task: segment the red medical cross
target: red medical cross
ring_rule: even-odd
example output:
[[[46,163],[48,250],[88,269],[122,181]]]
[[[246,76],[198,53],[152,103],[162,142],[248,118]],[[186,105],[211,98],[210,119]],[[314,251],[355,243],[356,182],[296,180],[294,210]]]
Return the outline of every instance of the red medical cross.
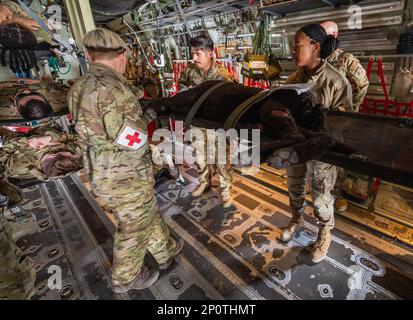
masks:
[[[135,143],[139,143],[143,140],[139,139],[139,133],[137,132],[136,131],[132,137],[132,135],[128,135],[127,134],[126,139],[129,140],[128,146],[133,147],[133,146]]]

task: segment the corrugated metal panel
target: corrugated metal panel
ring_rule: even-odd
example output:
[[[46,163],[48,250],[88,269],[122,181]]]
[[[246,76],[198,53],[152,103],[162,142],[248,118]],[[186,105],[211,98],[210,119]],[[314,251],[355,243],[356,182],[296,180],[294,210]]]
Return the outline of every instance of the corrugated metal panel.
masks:
[[[367,55],[366,52],[374,52],[378,50],[383,54],[390,54],[396,52],[397,40],[390,40],[387,31],[389,27],[396,27],[403,24],[403,18],[405,1],[398,1],[384,2],[379,3],[375,2],[361,4],[362,29],[351,29],[353,26],[349,24],[349,18],[348,7],[337,8],[333,9],[314,10],[286,15],[284,18],[274,18],[271,28],[271,43],[280,43],[284,49],[280,51],[279,55],[285,57],[291,56],[290,48],[292,40],[296,30],[303,25],[310,23],[317,23],[328,20],[333,20],[338,24],[340,32],[341,48],[346,51],[351,52],[356,52]]]
[[[349,18],[348,8],[344,7],[343,9],[325,9],[321,12],[319,10],[306,13],[302,12],[286,16],[285,18],[275,19],[272,26],[274,29],[278,29],[282,27],[287,28],[292,26],[303,25],[310,23],[315,23],[327,20],[333,20],[339,23],[342,21],[347,22]],[[367,20],[366,17],[372,18],[371,16],[380,14],[399,13],[404,10],[405,2],[404,0],[400,1],[383,2],[376,4],[359,5],[362,9],[361,13],[363,20]],[[349,29],[347,23],[341,26],[343,31]]]

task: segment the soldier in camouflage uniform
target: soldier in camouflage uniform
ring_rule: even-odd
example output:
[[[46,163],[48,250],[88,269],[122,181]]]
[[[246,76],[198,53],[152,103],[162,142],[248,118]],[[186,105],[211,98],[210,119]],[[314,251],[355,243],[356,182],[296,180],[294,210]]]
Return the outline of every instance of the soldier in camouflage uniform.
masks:
[[[19,179],[30,179],[34,177],[42,181],[45,181],[53,177],[63,176],[81,169],[81,149],[74,134],[68,134],[52,128],[42,127],[33,131],[31,136],[9,137],[5,139],[3,148],[0,151],[0,163],[4,171],[4,174],[8,177]]]
[[[91,65],[87,75],[74,84],[68,96],[68,105],[75,121],[75,127],[82,145],[84,165],[95,193],[101,197],[115,213],[118,223],[114,241],[114,255],[112,277],[115,292],[124,293],[131,289],[144,289],[155,283],[159,276],[159,271],[149,270],[144,266],[144,255],[149,251],[158,263],[161,270],[168,269],[183,246],[183,241],[175,241],[171,236],[165,223],[161,218],[154,190],[154,180],[150,152],[148,148],[147,125],[143,117],[142,110],[136,95],[127,85],[123,75],[126,68],[128,46],[118,35],[106,29],[95,29],[86,35],[83,42]]]
[[[192,87],[200,84],[205,81],[212,80],[220,80],[235,81],[224,66],[213,61],[213,52],[214,46],[213,42],[209,37],[203,36],[198,36],[190,40],[191,51],[194,63],[189,65],[180,79],[180,86]],[[231,167],[229,163],[224,163],[208,164],[206,155],[209,152],[207,142],[207,130],[203,128],[194,128],[195,129],[199,129],[204,136],[203,140],[196,140],[193,146],[204,152],[197,153],[196,161],[198,173],[199,184],[192,194],[195,197],[201,196],[209,187],[214,173],[217,173],[219,177],[220,190],[222,197],[224,208],[231,206],[230,191],[232,183]],[[229,161],[229,149],[227,152]]]
[[[194,64],[189,64],[188,66],[180,77],[179,84],[181,88],[190,87],[196,86],[206,81],[211,80],[220,80],[235,81],[228,71],[223,65],[216,62],[212,61],[211,67],[206,71],[198,67]]]
[[[325,61],[337,47],[336,39],[329,37],[323,28],[317,24],[310,24],[296,31],[293,53],[294,59],[299,69],[287,79],[286,84],[296,84],[307,83],[312,84],[311,90],[316,100],[327,109],[342,109],[352,112],[351,87],[346,78]],[[313,263],[319,263],[325,258],[331,241],[331,231],[334,227],[334,197],[331,193],[335,184],[337,176],[337,168],[332,165],[313,160],[303,164],[292,165],[287,169],[289,198],[292,211],[292,219],[290,223],[282,232],[281,240],[285,242],[291,241],[304,225],[303,217],[306,207],[306,181],[309,180],[311,184],[314,209],[314,214],[320,227],[317,239],[312,248],[311,255]],[[283,158],[292,160],[295,154],[290,150],[286,150]]]
[[[367,92],[369,84],[369,81],[365,70],[356,57],[349,53],[345,52],[341,49],[337,49],[327,60],[329,63],[348,79],[352,88],[353,96],[353,107],[355,112],[358,112],[361,105]],[[326,30],[327,34],[332,35],[337,38],[338,36],[338,28],[337,24],[331,21],[321,23],[321,26]]]
[[[349,53],[345,52],[338,48],[328,59],[328,62],[347,78],[352,88],[353,98],[353,107],[355,112],[358,112],[360,107],[363,102],[368,90],[369,85],[369,81],[365,70],[356,57]],[[354,180],[350,177],[355,177],[356,181],[358,175],[354,173],[346,173],[343,169],[339,168],[336,188],[338,193],[340,193],[341,186],[353,182],[351,181],[346,182],[346,180]],[[338,36],[338,27],[336,23],[332,21],[322,22],[321,26],[326,30],[327,34],[334,36],[336,39]],[[335,206],[338,211],[345,211],[348,206],[347,201],[343,198],[339,196],[336,201]]]
[[[35,292],[34,285],[36,277],[36,273],[33,262],[29,257],[25,256],[21,250],[17,247],[12,235],[12,231],[10,223],[6,219],[1,209],[0,211],[0,300],[17,300],[30,299]],[[4,206],[13,199],[21,198],[18,191],[14,190],[4,179],[0,179],[0,206]]]
[[[183,73],[181,75],[179,79],[179,84],[180,88],[184,88],[197,86],[203,82],[210,80],[219,80],[236,81],[222,64],[218,64],[215,60],[210,60],[211,62],[210,66],[205,69],[202,68],[200,63],[194,62],[195,63],[190,63]],[[194,61],[201,58],[197,58],[197,53],[198,55],[201,49],[195,49],[191,48]],[[200,37],[194,38],[196,39]]]
[[[220,155],[218,150],[219,146],[219,141],[226,141],[226,136],[220,137],[223,133],[214,132],[208,132],[208,130],[203,128],[192,127],[194,134],[198,129],[201,139],[197,139],[191,144],[195,149],[201,151],[196,153],[195,159],[197,167],[199,184],[192,193],[192,196],[197,197],[201,196],[210,186],[214,174],[217,174],[219,179],[219,187],[222,199],[224,209],[230,207],[232,203],[231,201],[230,194],[232,183],[232,168],[229,162],[230,158],[229,149],[229,145],[226,151],[226,159],[219,159]],[[214,164],[208,163],[208,153],[215,162]],[[210,144],[206,143],[209,139]],[[215,140],[215,149],[213,144]]]

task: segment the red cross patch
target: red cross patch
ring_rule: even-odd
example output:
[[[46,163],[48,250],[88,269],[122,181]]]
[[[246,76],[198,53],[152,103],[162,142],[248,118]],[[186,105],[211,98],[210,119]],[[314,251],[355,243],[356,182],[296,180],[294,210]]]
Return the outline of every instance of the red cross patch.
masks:
[[[137,150],[144,145],[147,141],[148,136],[146,134],[136,130],[128,126],[127,125],[119,135],[118,139],[115,141],[120,145],[130,148],[130,149]]]

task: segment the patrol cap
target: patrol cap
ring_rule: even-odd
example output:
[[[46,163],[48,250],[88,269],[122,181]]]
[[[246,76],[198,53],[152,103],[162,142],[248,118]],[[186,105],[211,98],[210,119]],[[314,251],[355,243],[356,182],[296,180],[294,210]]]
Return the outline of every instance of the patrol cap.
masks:
[[[130,51],[126,43],[119,35],[114,32],[104,28],[97,28],[87,33],[83,40],[83,44],[88,50],[90,49],[98,51],[106,51],[125,50],[128,54]]]

